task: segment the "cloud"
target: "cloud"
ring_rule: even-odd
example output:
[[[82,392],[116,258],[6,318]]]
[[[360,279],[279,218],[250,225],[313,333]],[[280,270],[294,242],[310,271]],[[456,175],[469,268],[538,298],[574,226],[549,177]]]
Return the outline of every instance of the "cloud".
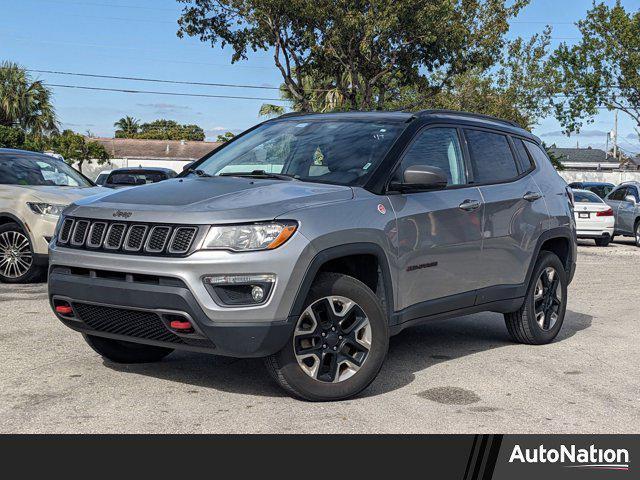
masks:
[[[608,136],[608,132],[601,130],[583,130],[578,134],[571,134],[575,138],[602,138]],[[563,131],[559,130],[545,132],[540,134],[540,137],[544,138],[549,137],[568,137]]]
[[[639,134],[635,133],[630,133],[624,138],[631,140],[638,140],[639,138]]]
[[[215,126],[208,130],[210,132],[225,132],[229,129],[227,127],[221,126]]]
[[[135,104],[140,107],[154,109],[156,114],[160,114],[164,113],[173,112],[180,110],[189,110],[192,108],[188,106],[168,103],[164,103],[160,102],[161,103],[150,103],[146,104],[142,103]]]

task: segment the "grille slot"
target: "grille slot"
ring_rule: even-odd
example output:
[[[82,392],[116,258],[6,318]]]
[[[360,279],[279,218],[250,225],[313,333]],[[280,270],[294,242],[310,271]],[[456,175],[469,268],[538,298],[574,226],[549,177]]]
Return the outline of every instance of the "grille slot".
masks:
[[[171,227],[165,226],[154,226],[151,230],[147,239],[145,247],[145,251],[152,253],[159,253],[164,250],[170,235],[171,231]]]
[[[181,254],[187,252],[191,246],[194,238],[198,230],[194,227],[180,227],[175,230],[171,239],[171,240],[168,252],[172,253]]]
[[[79,246],[84,244],[86,238],[89,225],[89,221],[85,220],[79,220],[75,222],[71,239],[72,245]]]
[[[108,333],[172,343],[184,343],[181,339],[166,328],[158,315],[152,312],[73,302],[73,307],[80,320],[95,330]]]
[[[94,222],[91,226],[89,230],[87,242],[87,247],[92,248],[99,248],[102,244],[107,226],[106,222]]]
[[[58,241],[63,244],[66,244],[69,240],[74,222],[73,218],[66,218],[64,221],[58,237]]]
[[[111,250],[117,250],[121,247],[124,235],[126,229],[126,225],[121,223],[113,223],[109,228],[107,232],[106,239],[104,243],[104,248]]]
[[[127,251],[137,251],[141,250],[148,227],[145,225],[132,225],[129,229],[124,240],[123,249]]]

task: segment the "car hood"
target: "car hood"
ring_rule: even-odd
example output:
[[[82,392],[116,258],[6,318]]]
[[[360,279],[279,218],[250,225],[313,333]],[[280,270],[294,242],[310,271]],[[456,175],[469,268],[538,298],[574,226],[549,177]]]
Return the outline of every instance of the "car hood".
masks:
[[[205,224],[215,222],[247,222],[273,219],[293,210],[309,206],[347,200],[354,196],[351,187],[296,181],[270,180],[234,177],[202,177],[174,179],[129,189],[116,191],[99,197],[80,200],[65,213],[69,215],[108,219],[118,218],[132,221]]]
[[[34,198],[42,202],[67,205],[77,200],[102,193],[103,188],[97,187],[72,187],[50,186],[38,186],[32,185],[30,186],[21,186],[20,188],[24,190],[30,191]]]

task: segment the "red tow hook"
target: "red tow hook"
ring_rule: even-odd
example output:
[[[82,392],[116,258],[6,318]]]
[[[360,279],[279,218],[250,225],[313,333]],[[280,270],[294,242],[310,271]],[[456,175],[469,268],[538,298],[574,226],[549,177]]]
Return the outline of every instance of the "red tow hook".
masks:
[[[68,316],[73,314],[73,310],[71,306],[67,304],[65,305],[56,305],[55,308],[56,313],[57,313],[64,316]]]
[[[170,323],[170,327],[177,332],[182,333],[192,333],[194,330],[192,325],[191,322],[184,320],[172,320]]]

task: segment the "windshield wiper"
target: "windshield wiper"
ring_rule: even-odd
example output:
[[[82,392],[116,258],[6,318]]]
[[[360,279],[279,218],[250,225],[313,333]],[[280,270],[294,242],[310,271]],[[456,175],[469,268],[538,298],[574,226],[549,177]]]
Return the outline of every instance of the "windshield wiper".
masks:
[[[228,172],[220,173],[219,176],[229,176],[246,177],[253,178],[276,179],[288,181],[297,180],[294,175],[277,173],[269,173],[263,170],[255,170],[251,172]]]
[[[193,173],[200,177],[211,177],[213,176],[200,169],[196,169],[190,168],[186,170],[186,174]]]

